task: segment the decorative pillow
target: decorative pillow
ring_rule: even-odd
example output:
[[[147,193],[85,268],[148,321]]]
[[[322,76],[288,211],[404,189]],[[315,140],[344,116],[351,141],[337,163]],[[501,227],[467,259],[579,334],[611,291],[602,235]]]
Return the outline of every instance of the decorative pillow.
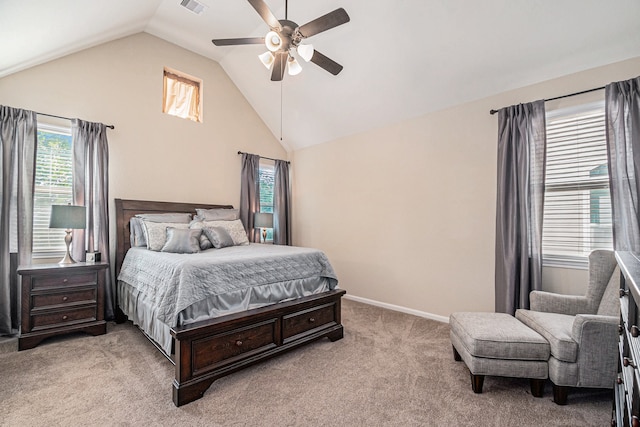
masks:
[[[137,214],[136,217],[145,220],[143,221],[162,223],[188,223],[192,220],[191,213],[149,213],[147,214]]]
[[[144,221],[144,227],[148,250],[161,251],[167,239],[167,228],[170,227],[181,229],[189,229],[189,224],[171,223],[161,223],[148,221]]]
[[[144,235],[144,226],[142,218],[132,217],[130,220],[130,237],[131,247],[147,247],[146,239]]]
[[[195,221],[191,223],[191,228],[218,227],[223,228],[231,237],[233,239],[234,245],[248,245],[249,243],[245,229],[240,220],[234,220],[232,221]]]
[[[239,219],[239,209],[196,209],[197,217],[203,220],[208,221],[218,221],[222,220],[226,221],[230,221]]]
[[[202,229],[204,235],[206,235],[208,239],[211,243],[213,247],[218,249],[230,246],[234,246],[234,242],[231,236],[224,228],[220,227],[213,227],[207,226]]]
[[[166,232],[166,241],[161,250],[163,252],[180,253],[184,254],[200,252],[200,235],[202,234],[202,230],[194,229],[183,229],[171,227],[167,227]]]
[[[204,225],[208,227],[220,227],[224,229],[231,237],[233,239],[234,245],[248,245],[249,243],[248,237],[241,220],[237,219],[232,221],[203,221]]]

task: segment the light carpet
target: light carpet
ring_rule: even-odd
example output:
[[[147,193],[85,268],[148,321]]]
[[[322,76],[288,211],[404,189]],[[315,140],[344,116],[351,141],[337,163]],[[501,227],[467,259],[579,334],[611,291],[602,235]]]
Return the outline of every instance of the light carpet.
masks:
[[[568,426],[609,426],[612,404],[612,390],[571,390],[567,406],[558,406],[552,402],[551,384],[547,382],[544,398],[531,397],[528,379],[486,377],[482,394],[472,393],[469,373],[463,362],[453,361],[448,324],[343,299],[344,339],[332,343],[324,339],[215,381],[201,400],[176,408],[171,401],[171,385],[174,368],[131,323],[109,325],[107,335],[95,337],[81,334],[51,339],[31,350],[0,354],[0,426],[177,426]]]

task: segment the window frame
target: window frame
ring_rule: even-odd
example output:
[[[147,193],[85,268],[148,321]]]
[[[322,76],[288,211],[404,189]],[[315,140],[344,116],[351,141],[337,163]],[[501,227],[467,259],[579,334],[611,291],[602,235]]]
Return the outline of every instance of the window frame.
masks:
[[[68,197],[63,203],[73,203],[73,143],[72,130],[70,125],[61,125],[38,121],[36,133],[43,132],[62,134],[70,137],[69,164],[71,172],[71,184],[69,188]],[[50,229],[46,226],[47,232],[50,235],[49,239],[59,239],[59,247],[57,246],[52,250],[42,250],[36,246],[36,240],[33,238],[32,259],[38,259],[55,258],[63,256],[66,252],[66,246],[64,242],[65,231],[61,229]],[[35,238],[36,230],[41,228],[37,227],[36,215],[37,194],[51,194],[51,191],[38,191],[38,187],[34,174],[33,227],[32,232]],[[38,139],[36,153],[36,167],[37,169],[38,156],[41,151]],[[48,223],[48,216],[46,220]]]
[[[271,172],[271,176],[275,178],[275,164],[269,161],[265,161],[265,159],[260,159],[259,166],[259,180],[258,185],[261,186],[262,182],[262,171],[267,170]],[[274,211],[273,188],[272,193],[271,204],[270,206],[263,204],[262,199],[262,191],[260,191],[260,212],[272,213],[273,215]],[[267,237],[265,242],[273,243],[273,228],[267,230]],[[263,210],[263,207],[269,207],[271,208],[270,212],[267,210]],[[273,181],[273,185],[275,188],[275,181]]]
[[[203,80],[180,71],[167,67],[163,67],[163,84],[162,107],[162,112],[169,115],[199,123],[203,123]],[[184,85],[193,86],[195,89],[197,110],[194,114],[191,110],[186,116],[176,112],[176,104],[167,105],[168,88],[167,81],[169,79],[180,83]]]
[[[553,267],[579,269],[588,269],[588,255],[570,255],[546,254],[544,248],[544,229],[545,225],[543,220],[542,254],[542,263],[543,267]],[[609,175],[607,170],[607,174],[601,179],[588,182],[571,182],[563,184],[548,185],[547,178],[545,174],[545,200],[547,193],[552,193],[558,191],[567,191],[571,190],[580,191],[605,190],[610,191],[609,184]],[[603,99],[593,102],[584,103],[577,105],[553,110],[546,112],[546,126],[545,133],[548,129],[549,121],[560,118],[582,115],[601,109],[603,112],[605,103]],[[591,209],[592,200],[590,195],[589,204],[589,208]],[[592,215],[589,211],[589,221],[592,222]],[[548,159],[544,159],[546,165]],[[544,220],[544,207],[543,209],[543,218]]]

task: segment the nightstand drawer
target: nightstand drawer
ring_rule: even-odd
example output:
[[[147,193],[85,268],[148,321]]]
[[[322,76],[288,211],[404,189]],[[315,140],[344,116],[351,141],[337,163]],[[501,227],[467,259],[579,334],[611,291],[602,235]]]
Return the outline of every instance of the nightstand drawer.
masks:
[[[97,298],[97,288],[88,289],[75,291],[67,290],[60,292],[36,295],[32,295],[32,309],[44,308],[52,306],[64,305],[78,303],[95,303]]]
[[[32,278],[32,290],[36,290],[42,288],[63,287],[67,286],[90,285],[97,285],[97,272],[89,272],[83,273],[71,272],[68,274],[60,274],[41,276],[34,275]]]
[[[319,328],[331,323],[335,323],[336,315],[335,304],[331,303],[321,307],[292,314],[292,315],[283,317],[283,338],[286,339],[299,334]]]
[[[94,321],[96,320],[96,305],[92,306],[69,310],[49,311],[45,313],[32,315],[32,325],[34,330],[40,328],[64,325],[64,324]]]

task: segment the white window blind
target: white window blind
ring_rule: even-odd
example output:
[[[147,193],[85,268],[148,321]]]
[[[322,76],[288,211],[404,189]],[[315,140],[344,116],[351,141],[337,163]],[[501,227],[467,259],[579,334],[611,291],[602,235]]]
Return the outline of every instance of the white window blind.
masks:
[[[594,104],[579,109],[547,115],[547,139],[546,172],[542,248],[545,265],[576,266],[584,266],[591,251],[595,249],[612,249],[612,227],[605,131],[604,103]]]
[[[259,170],[260,202],[260,212],[267,213],[273,213],[274,177],[275,170],[273,166],[261,163]],[[266,241],[273,241],[273,229],[268,229]]]
[[[35,256],[43,256],[63,253],[66,249],[64,241],[65,231],[61,229],[49,229],[49,224],[51,205],[56,204],[67,204],[72,202],[72,140],[70,129],[54,127],[39,124],[36,163],[34,202],[33,251]]]

